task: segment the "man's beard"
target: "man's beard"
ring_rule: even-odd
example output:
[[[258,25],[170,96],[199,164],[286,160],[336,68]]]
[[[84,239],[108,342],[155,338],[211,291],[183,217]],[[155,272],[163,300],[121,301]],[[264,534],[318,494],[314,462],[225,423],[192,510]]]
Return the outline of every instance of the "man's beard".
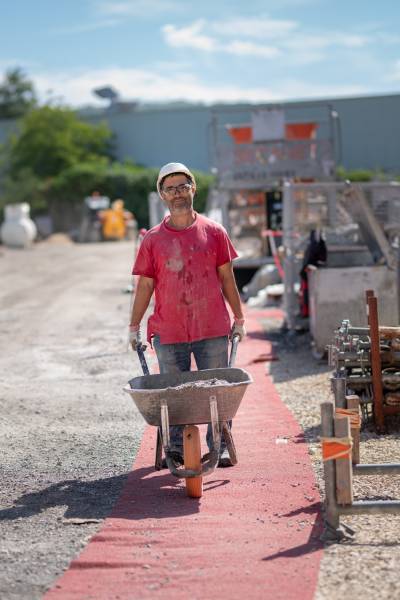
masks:
[[[172,213],[176,213],[185,212],[191,210],[193,206],[190,198],[178,198],[171,202],[170,205],[170,212]]]

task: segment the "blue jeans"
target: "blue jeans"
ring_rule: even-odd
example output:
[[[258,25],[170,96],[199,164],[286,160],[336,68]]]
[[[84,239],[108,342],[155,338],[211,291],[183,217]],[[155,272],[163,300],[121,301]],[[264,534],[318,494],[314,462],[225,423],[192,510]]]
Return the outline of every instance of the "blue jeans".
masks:
[[[228,365],[228,337],[226,336],[201,340],[188,343],[162,344],[160,342],[159,336],[153,336],[153,344],[157,357],[159,365],[160,373],[174,373],[182,371],[190,371],[191,359],[191,354],[193,354],[198,370],[221,368],[226,368]],[[183,449],[183,440],[182,438],[183,426],[170,426],[170,438],[171,450],[177,451],[182,453]],[[209,448],[211,448],[212,440],[211,426],[209,423],[207,431],[207,443]],[[223,438],[221,441],[221,452],[226,448]]]

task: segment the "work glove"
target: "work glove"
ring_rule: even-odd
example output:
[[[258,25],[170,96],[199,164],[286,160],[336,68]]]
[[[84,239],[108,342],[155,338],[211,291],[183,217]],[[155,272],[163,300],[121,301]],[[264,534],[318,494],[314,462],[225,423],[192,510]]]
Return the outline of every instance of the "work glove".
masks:
[[[240,342],[246,334],[246,330],[244,324],[244,319],[239,319],[235,318],[234,321],[231,331],[230,336],[229,336],[231,341],[236,336],[240,337],[238,338]]]
[[[147,345],[142,343],[141,333],[140,330],[140,326],[130,326],[129,335],[129,343],[134,351],[136,351],[139,346],[144,351],[147,347]]]

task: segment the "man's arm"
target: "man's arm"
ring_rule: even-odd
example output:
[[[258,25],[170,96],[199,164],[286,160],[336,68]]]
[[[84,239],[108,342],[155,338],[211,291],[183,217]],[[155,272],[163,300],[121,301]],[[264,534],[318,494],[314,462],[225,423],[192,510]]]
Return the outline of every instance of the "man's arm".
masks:
[[[138,328],[143,317],[149,305],[154,289],[154,279],[140,275],[138,282],[131,314],[130,327],[131,329]]]
[[[231,309],[236,320],[243,320],[243,312],[240,297],[233,273],[232,261],[218,267],[218,273],[221,284],[223,294]]]

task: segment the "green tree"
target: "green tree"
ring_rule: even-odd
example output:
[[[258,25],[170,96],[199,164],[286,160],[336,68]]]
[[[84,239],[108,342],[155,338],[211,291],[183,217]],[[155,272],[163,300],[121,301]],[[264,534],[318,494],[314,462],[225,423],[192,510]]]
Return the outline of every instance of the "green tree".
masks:
[[[55,177],[64,170],[82,162],[108,163],[111,156],[111,141],[112,133],[105,124],[94,126],[80,120],[74,111],[66,108],[45,106],[31,111],[21,121],[19,133],[11,138],[9,153],[9,173],[13,178],[23,169],[30,169],[35,176],[43,179]]]
[[[6,204],[10,204],[27,202],[36,214],[47,210],[46,197],[46,183],[40,180],[28,169],[23,169],[16,178],[5,178],[1,185],[0,204],[0,214]]]
[[[7,71],[3,80],[0,84],[0,119],[13,119],[21,117],[34,107],[37,101],[33,83],[28,79],[20,68],[15,68]]]

